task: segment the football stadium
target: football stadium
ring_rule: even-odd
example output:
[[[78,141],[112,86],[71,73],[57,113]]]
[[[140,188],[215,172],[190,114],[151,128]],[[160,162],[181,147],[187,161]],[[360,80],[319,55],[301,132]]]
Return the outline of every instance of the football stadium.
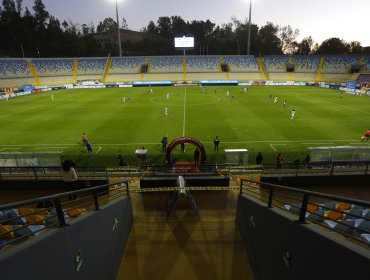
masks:
[[[249,18],[244,22],[234,19],[229,31],[236,36],[227,38],[227,25],[211,25],[211,33],[200,35],[191,28],[207,23],[202,21],[183,22],[189,32],[180,33],[175,28],[182,17],[167,17],[174,31],[167,34],[161,31],[165,16],[137,32],[120,27],[117,3],[115,0],[117,20],[112,19],[99,23],[97,30],[89,33],[87,25],[81,27],[65,21],[62,24],[47,12],[41,0],[35,0],[32,15],[27,8],[23,14],[22,1],[4,0],[0,5],[0,37],[8,39],[14,30],[26,33],[30,30],[26,23],[34,25],[35,42],[5,41],[0,48],[0,270],[5,279],[365,279],[370,272],[370,47],[360,47],[359,42],[337,42],[337,38],[326,39],[321,45],[312,43],[312,38],[299,41],[288,29],[271,23],[261,27],[251,22],[252,1],[249,1]],[[51,51],[50,40],[62,45],[70,42],[71,52],[56,47]],[[268,27],[276,28],[274,38],[270,41],[262,38]],[[236,39],[237,51],[220,47],[223,39],[231,46]],[[12,44],[21,46],[21,54],[14,54]],[[304,43],[311,40],[309,51],[304,51]],[[37,54],[27,55],[27,52],[36,46]],[[164,42],[169,46],[166,51],[158,46]],[[108,21],[111,29],[104,29],[103,26]],[[278,39],[279,50],[273,50]],[[37,44],[46,38],[45,45]],[[220,44],[218,49],[210,43]],[[339,44],[332,49],[327,46]]]

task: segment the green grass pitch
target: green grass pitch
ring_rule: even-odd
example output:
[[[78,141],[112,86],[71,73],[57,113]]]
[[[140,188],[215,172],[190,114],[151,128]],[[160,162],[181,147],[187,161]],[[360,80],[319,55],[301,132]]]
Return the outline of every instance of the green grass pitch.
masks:
[[[122,154],[124,161],[132,165],[138,163],[134,153],[136,149],[143,147],[148,148],[148,163],[153,164],[165,164],[165,158],[160,142],[163,136],[168,136],[170,141],[183,135],[199,139],[205,146],[209,163],[224,163],[225,159],[224,149],[245,148],[249,151],[249,163],[254,163],[256,154],[261,151],[264,156],[264,163],[274,163],[278,151],[283,154],[287,163],[298,158],[302,161],[307,152],[307,147],[345,145],[370,145],[361,141],[361,137],[366,129],[370,127],[370,97],[345,94],[341,99],[337,90],[308,87],[279,86],[271,87],[250,87],[246,94],[240,92],[243,87],[209,86],[204,94],[199,86],[194,87],[153,87],[154,94],[148,94],[148,88],[77,89],[56,91],[14,98],[0,101],[0,152],[63,151],[63,158],[74,158],[79,165],[102,166],[117,166],[117,154]],[[181,154],[178,147],[173,153],[173,159],[183,161],[192,161],[194,146],[186,145],[186,154]],[[89,161],[86,150],[82,145],[81,136],[85,131],[93,147],[93,156]],[[213,138],[217,135],[220,139],[220,150],[216,153],[213,148]],[[293,107],[296,112],[294,120],[290,120]],[[164,116],[164,108],[168,105],[168,116]],[[278,96],[278,102],[274,104],[274,96]],[[285,99],[288,105],[284,108],[283,103]],[[230,96],[226,96],[226,91],[230,91]],[[122,97],[126,97],[126,102],[122,102]]]

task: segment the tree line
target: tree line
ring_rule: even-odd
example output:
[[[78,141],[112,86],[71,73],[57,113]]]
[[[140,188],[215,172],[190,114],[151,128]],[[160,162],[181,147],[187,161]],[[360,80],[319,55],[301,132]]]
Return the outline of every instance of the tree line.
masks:
[[[0,9],[0,57],[88,57],[93,56],[118,55],[116,42],[117,22],[111,18],[107,18],[100,22],[95,29],[93,22],[81,24],[75,23],[70,20],[60,21],[48,12],[42,0],[35,0],[31,12],[27,7],[23,8],[23,0],[3,0]],[[147,26],[140,30],[143,34],[143,40],[138,42],[127,41],[122,43],[122,51],[124,55],[170,55],[179,54],[179,51],[174,49],[174,37],[191,36],[195,38],[196,46],[189,54],[208,54],[241,55],[246,54],[249,25],[247,19],[243,21],[233,17],[229,23],[218,25],[208,20],[198,20],[186,21],[179,16],[164,16],[158,18],[157,22],[150,21]],[[348,42],[336,37],[327,39],[320,44],[315,43],[311,36],[298,41],[300,31],[290,26],[281,26],[268,21],[263,27],[251,23],[251,39],[250,54],[255,55],[305,54],[349,54],[370,53],[370,48],[361,46],[360,42],[354,41]],[[114,40],[108,44],[104,50],[100,49],[92,34],[103,32],[111,33]],[[123,18],[120,24],[121,28],[128,29],[127,21]]]

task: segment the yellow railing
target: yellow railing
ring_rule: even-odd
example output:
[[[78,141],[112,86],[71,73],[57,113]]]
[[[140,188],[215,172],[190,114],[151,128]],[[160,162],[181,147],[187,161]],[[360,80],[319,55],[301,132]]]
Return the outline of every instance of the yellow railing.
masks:
[[[77,59],[74,59],[73,74],[73,82],[76,83],[77,81],[78,66],[78,62]]]
[[[36,69],[33,64],[31,60],[29,60],[27,61],[31,72],[34,78],[35,84],[36,85],[40,85],[40,80],[37,73]]]

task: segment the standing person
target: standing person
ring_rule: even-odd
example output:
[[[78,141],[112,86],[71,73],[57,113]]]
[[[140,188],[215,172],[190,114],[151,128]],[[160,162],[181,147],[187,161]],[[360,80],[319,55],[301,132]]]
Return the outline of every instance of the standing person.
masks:
[[[291,113],[291,120],[293,120],[295,116],[295,109],[293,109]]]
[[[165,117],[169,116],[168,115],[168,108],[169,107],[165,106],[164,113]]]
[[[284,161],[284,160],[283,156],[279,153],[277,157],[276,158],[276,167],[277,169],[281,169],[282,165]]]
[[[272,98],[272,94],[270,92],[269,96],[270,100]]]
[[[367,131],[366,129],[365,135],[366,141],[369,141],[370,135],[370,127]]]
[[[126,101],[126,97],[122,97],[122,101],[120,102],[125,103]]]
[[[121,155],[122,154],[119,154],[117,160],[118,160],[118,164],[119,166],[123,166],[124,164],[123,159]]]
[[[77,175],[75,170],[74,165],[72,160],[64,160],[62,164],[62,170],[61,168],[62,178],[64,182],[67,187],[68,192],[74,191],[75,189],[75,183],[77,180]],[[74,195],[69,195],[69,200],[74,200],[77,198],[75,193]]]
[[[227,97],[231,96],[230,95],[229,91],[226,92]]]
[[[217,152],[218,150],[220,141],[217,135],[214,139],[214,148]]]
[[[286,100],[284,100],[283,105],[284,109],[286,106]]]
[[[263,160],[263,157],[260,151],[256,157],[256,164],[260,165],[261,164]]]
[[[85,131],[82,135],[81,139],[83,143],[83,146],[86,146],[86,142],[88,142],[88,140]]]
[[[311,156],[307,155],[306,156],[304,160],[304,166],[308,168],[309,167],[310,157]]]
[[[181,152],[184,153],[185,153],[185,144],[183,143],[181,143]]]
[[[166,99],[168,100],[170,96],[170,94],[168,92],[166,95]]]
[[[51,99],[53,102],[54,98],[53,94],[51,94],[51,95]]]
[[[162,147],[162,151],[165,152],[166,152],[168,141],[168,137],[166,136],[164,136],[161,141]]]
[[[276,104],[278,100],[278,97],[276,95],[274,99],[274,104]]]
[[[196,148],[194,152],[194,160],[195,164],[198,164],[199,162],[199,157],[200,153],[198,148]]]
[[[89,158],[93,157],[92,156],[93,151],[92,148],[91,144],[88,140],[85,144],[86,144],[86,146],[88,153]]]

